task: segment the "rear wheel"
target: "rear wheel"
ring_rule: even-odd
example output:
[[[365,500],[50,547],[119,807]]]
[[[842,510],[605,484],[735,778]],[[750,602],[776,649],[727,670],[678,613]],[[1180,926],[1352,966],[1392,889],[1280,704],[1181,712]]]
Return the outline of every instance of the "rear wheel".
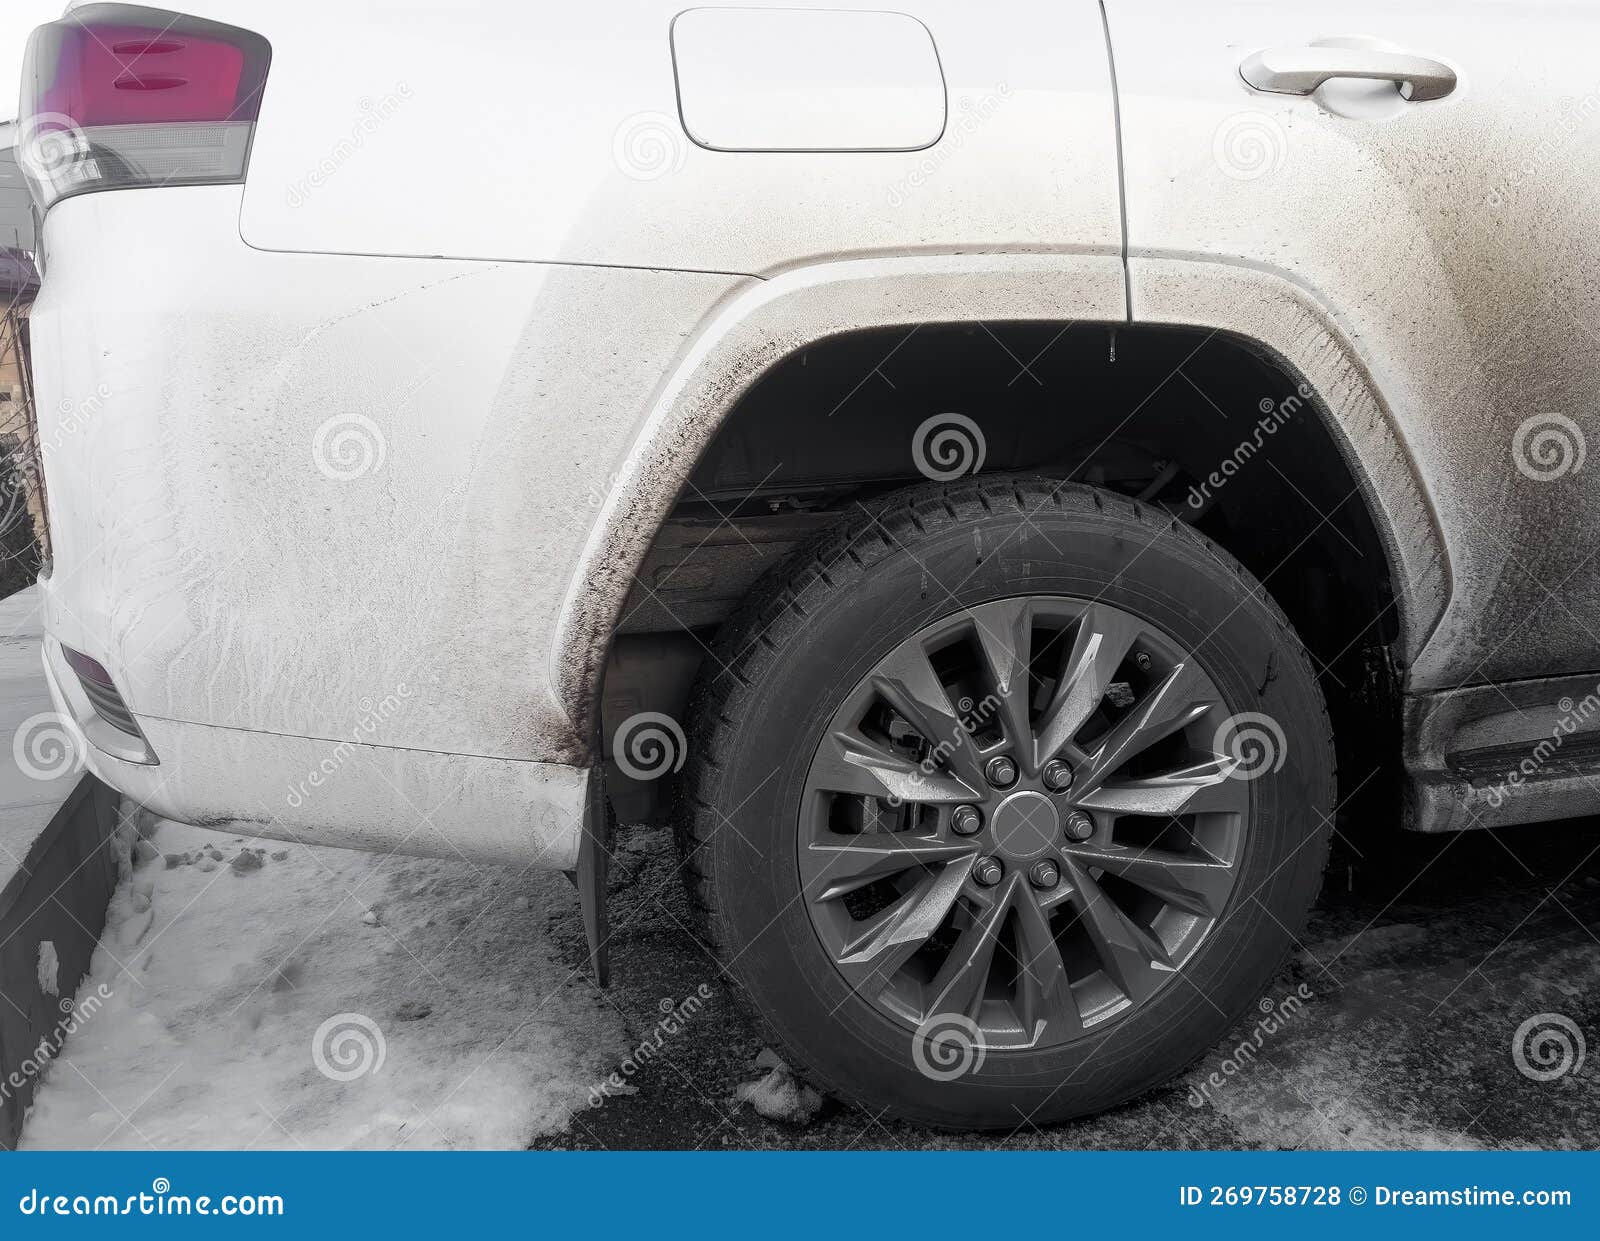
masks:
[[[1259,994],[1283,958],[1317,891],[1331,823],[1333,762],[1322,700],[1299,643],[1265,593],[1236,563],[1181,524],[1108,493],[1034,480],[988,479],[895,494],[830,534],[730,621],[696,703],[684,822],[691,886],[726,965],[788,1055],[824,1086],[872,1107],[944,1126],[1008,1127],[1063,1119],[1117,1103],[1167,1078],[1222,1035]]]

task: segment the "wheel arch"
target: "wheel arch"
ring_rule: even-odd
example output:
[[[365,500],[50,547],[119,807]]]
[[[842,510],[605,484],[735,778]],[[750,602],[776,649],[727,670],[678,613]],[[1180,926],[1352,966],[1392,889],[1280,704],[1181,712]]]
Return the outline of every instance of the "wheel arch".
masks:
[[[1380,537],[1395,586],[1400,623],[1395,655],[1404,668],[1414,663],[1434,633],[1448,606],[1452,584],[1448,550],[1437,512],[1412,455],[1404,441],[1373,366],[1339,325],[1336,313],[1307,288],[1282,272],[1218,256],[1152,255],[1129,257],[1130,319],[1137,323],[1192,326],[1224,332],[1254,348],[1281,370],[1310,386],[1319,415],[1344,457]]]
[[[860,259],[802,267],[776,276],[732,298],[692,341],[658,391],[629,452],[609,485],[564,599],[551,658],[551,679],[581,745],[592,751],[599,733],[607,657],[627,599],[649,549],[719,433],[763,377],[810,347],[852,332],[927,324],[1087,322],[1130,333],[1151,326],[1194,328],[1229,337],[1308,390],[1310,403],[1342,454],[1381,542],[1394,592],[1398,630],[1392,649],[1402,668],[1412,662],[1437,624],[1450,594],[1448,559],[1436,516],[1371,370],[1330,313],[1305,290],[1277,273],[1204,259],[1141,258],[1132,263],[1135,314],[1125,318],[1122,264],[1113,256],[1086,254],[1001,254]]]

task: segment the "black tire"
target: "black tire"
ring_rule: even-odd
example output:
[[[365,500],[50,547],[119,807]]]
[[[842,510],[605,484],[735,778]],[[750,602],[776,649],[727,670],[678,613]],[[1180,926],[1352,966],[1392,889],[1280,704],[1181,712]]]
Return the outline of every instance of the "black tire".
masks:
[[[1294,943],[1319,889],[1331,831],[1335,771],[1329,723],[1318,684],[1299,639],[1266,592],[1234,558],[1167,514],[1102,490],[1039,479],[987,476],[897,492],[857,512],[764,582],[725,627],[695,694],[678,822],[691,898],[703,913],[708,938],[782,1055],[821,1087],[870,1109],[945,1128],[1001,1128],[1056,1122],[1108,1108],[1161,1084],[1206,1052],[1255,1004]],[[1229,712],[1266,714],[1283,730],[1282,766],[1250,781],[1250,813],[1236,883],[1221,915],[1174,980],[1127,1013],[1051,1049],[993,1051],[956,1081],[931,1080],[915,1068],[908,1031],[854,993],[821,944],[799,893],[798,806],[812,756],[838,702],[895,643],[947,614],[1019,594],[1100,599],[1164,630],[1203,663]]]

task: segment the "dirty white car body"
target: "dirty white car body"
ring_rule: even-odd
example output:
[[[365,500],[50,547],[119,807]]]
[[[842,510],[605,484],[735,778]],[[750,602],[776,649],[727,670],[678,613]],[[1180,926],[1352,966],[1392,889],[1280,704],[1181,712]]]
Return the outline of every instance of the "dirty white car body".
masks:
[[[927,151],[733,155],[701,148],[680,130],[670,33],[678,5],[646,2],[598,7],[389,5],[379,24],[360,5],[203,3],[186,11],[262,34],[273,52],[245,184],[77,195],[48,212],[43,250],[48,276],[32,320],[52,507],[53,568],[45,586],[51,638],[103,662],[159,759],[146,767],[90,746],[98,774],[169,816],[349,844],[574,864],[594,743],[596,677],[635,562],[719,417],[764,361],[844,326],[917,321],[957,294],[977,317],[1070,305],[1082,316],[1117,319],[1125,313],[1109,75],[1098,9],[1019,6],[1026,47],[954,0],[915,13],[946,36],[938,59],[953,118],[1004,90],[1014,97],[938,171],[939,193],[913,193]],[[65,419],[92,404],[97,435],[74,434]],[[991,205],[994,176],[1006,177],[1003,211]],[[330,761],[342,774],[300,791]],[[604,43],[591,61],[572,49]]]
[[[1393,589],[1384,612],[1413,827],[1429,830],[1550,818],[1600,808],[1600,793],[1582,764],[1492,789],[1458,755],[1532,749],[1594,685],[1600,507],[1581,457],[1600,399],[1589,343],[1600,309],[1600,262],[1588,228],[1597,176],[1592,14],[1565,6],[1456,3],[1450,22],[1425,5],[910,0],[891,14],[868,6],[696,8],[650,0],[591,5],[453,4],[187,0],[184,14],[256,34],[271,48],[243,175],[223,184],[74,185],[45,213],[33,345],[52,548],[44,589],[50,682],[95,774],[166,817],[313,842],[573,867],[598,814],[605,666],[642,565],[716,435],[764,371],[844,332],[1000,322],[1172,326],[1244,340],[1302,384],[1374,530]],[[1328,80],[1251,87],[1240,66],[1266,49],[1292,50]],[[102,665],[138,733],[108,728],[62,650]],[[1536,46],[1513,36],[1534,10],[1544,25]],[[67,21],[127,21],[85,5]]]

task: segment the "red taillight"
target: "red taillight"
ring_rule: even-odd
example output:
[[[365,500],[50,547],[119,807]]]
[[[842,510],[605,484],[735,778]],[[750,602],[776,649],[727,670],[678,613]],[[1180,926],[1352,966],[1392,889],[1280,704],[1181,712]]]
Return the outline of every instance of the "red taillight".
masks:
[[[78,8],[60,21],[38,28],[30,39],[23,71],[23,95],[18,128],[18,156],[42,210],[61,197],[92,190],[160,185],[214,184],[242,181],[271,48],[259,34],[165,11],[117,4],[97,4]]]
[[[240,47],[218,39],[195,36],[170,37],[159,28],[78,24],[63,22],[52,82],[37,96],[39,112],[68,114],[81,126],[131,123],[254,120],[260,94],[242,97],[246,56]]]

